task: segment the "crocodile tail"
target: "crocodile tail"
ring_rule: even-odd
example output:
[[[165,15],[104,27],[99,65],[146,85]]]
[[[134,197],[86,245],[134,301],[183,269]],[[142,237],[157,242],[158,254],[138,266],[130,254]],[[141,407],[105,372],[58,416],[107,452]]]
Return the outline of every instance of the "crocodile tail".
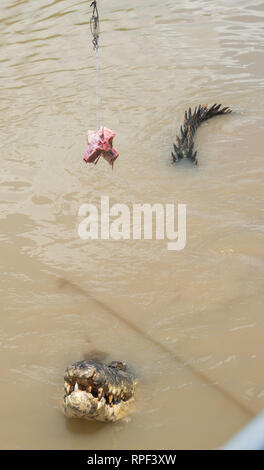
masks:
[[[194,135],[197,129],[202,122],[215,116],[220,115],[231,113],[231,109],[227,107],[223,107],[221,110],[221,104],[215,104],[209,108],[205,105],[200,105],[194,109],[193,113],[190,107],[187,112],[185,110],[184,120],[183,124],[180,129],[180,136],[176,136],[176,144],[173,144],[173,150],[171,154],[172,158],[172,162],[175,163],[184,158],[190,159],[193,163],[197,164],[197,151],[194,151]]]

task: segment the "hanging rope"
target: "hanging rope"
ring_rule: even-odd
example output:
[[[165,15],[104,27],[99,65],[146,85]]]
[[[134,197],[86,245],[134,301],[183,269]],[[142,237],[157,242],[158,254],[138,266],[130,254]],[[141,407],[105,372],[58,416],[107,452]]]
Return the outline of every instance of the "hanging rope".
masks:
[[[101,107],[100,92],[100,80],[99,57],[99,51],[98,53],[99,45],[99,36],[100,32],[99,19],[99,15],[96,0],[94,0],[90,5],[90,7],[93,7],[92,15],[90,21],[90,27],[93,38],[92,41],[95,52],[96,58],[96,125],[98,130],[101,124],[100,107]]]

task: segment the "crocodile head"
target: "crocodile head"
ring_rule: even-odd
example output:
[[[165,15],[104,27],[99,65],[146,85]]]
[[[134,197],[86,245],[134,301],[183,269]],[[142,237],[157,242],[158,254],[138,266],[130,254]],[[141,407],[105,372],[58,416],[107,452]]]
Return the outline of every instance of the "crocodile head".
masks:
[[[121,362],[113,362],[106,364],[90,360],[84,360],[75,363],[66,369],[64,379],[64,387],[65,393],[63,401],[63,412],[69,418],[82,418],[90,420],[96,420],[105,422],[116,421],[125,417],[128,413],[131,405],[134,400],[136,381],[136,377],[128,369],[125,363]]]

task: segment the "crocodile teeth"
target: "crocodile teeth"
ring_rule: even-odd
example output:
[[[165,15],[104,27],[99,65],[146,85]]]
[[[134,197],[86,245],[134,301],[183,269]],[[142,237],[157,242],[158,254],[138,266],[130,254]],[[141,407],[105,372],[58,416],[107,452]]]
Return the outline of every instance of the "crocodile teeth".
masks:
[[[75,391],[78,391],[79,389],[78,384],[76,381],[74,388]]]
[[[103,394],[103,388],[99,388],[98,391],[98,399],[100,400]]]
[[[113,394],[109,395],[109,403],[111,404],[113,399],[113,395],[111,395]]]
[[[66,383],[65,386],[65,390],[68,395],[69,393],[71,388],[70,384]]]
[[[89,386],[87,387],[89,392],[91,393],[92,391],[92,386]]]

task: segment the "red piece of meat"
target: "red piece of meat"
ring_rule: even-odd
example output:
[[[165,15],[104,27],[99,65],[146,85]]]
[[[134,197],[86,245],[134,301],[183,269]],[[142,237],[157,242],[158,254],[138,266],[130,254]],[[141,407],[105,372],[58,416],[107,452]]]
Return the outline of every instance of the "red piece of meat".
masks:
[[[101,156],[113,167],[113,163],[119,155],[117,151],[113,147],[113,139],[116,134],[112,130],[102,126],[98,131],[94,131],[88,130],[87,135],[87,140],[88,146],[84,154],[83,159],[86,163],[92,163],[96,164]]]

